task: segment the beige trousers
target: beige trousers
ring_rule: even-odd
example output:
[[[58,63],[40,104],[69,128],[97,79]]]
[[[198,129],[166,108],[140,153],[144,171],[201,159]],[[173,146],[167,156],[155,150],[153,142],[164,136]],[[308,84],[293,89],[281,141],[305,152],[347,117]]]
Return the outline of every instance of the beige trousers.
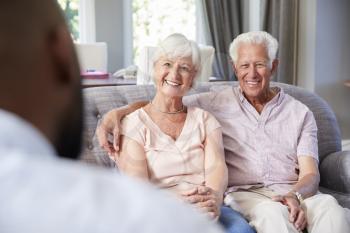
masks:
[[[271,200],[271,197],[277,195],[273,191],[267,188],[260,188],[247,191],[239,191],[228,194],[224,200],[225,204],[242,213],[258,233],[296,233],[298,232],[292,223],[288,221],[289,214],[287,206]],[[337,203],[336,199],[329,195],[320,193],[304,200],[303,207],[306,211],[308,224],[307,227],[308,233],[343,233],[350,232],[350,227],[345,215],[344,209]]]

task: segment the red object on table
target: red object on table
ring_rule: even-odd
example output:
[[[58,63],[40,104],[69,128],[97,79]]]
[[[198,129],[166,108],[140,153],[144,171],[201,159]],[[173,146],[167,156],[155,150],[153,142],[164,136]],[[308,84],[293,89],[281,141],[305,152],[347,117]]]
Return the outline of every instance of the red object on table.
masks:
[[[81,77],[84,79],[108,79],[109,77],[109,73],[98,71],[86,71],[88,72],[83,72],[81,73]]]

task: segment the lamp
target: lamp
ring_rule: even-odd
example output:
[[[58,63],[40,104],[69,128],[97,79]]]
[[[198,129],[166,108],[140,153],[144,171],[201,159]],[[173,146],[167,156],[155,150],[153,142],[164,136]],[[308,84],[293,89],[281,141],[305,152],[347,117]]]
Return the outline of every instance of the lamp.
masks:
[[[87,72],[91,72],[96,71],[104,73],[107,73],[107,44],[104,42],[99,42],[95,43],[75,43],[75,46],[79,62],[80,62],[80,68],[82,73]]]

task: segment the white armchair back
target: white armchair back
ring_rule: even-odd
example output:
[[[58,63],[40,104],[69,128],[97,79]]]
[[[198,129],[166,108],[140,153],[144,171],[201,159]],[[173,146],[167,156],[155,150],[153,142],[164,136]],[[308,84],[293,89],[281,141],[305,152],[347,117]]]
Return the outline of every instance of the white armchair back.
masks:
[[[153,78],[151,77],[152,63],[152,58],[157,47],[148,46],[141,49],[140,54],[139,60],[137,66],[138,66],[137,77],[137,85],[144,85],[153,84]],[[200,50],[201,62],[201,74],[195,82],[205,82],[209,81],[209,78],[212,74],[212,66],[214,55],[215,49],[211,46],[199,45]]]

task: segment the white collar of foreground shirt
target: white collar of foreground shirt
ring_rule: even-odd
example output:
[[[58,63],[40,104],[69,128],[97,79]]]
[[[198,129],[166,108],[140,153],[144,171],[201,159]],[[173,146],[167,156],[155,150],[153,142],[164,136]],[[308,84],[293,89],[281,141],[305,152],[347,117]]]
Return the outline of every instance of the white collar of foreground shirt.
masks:
[[[44,156],[56,156],[55,150],[51,144],[41,132],[27,121],[15,114],[2,109],[0,109],[0,150],[13,150],[20,151],[25,154],[30,154]],[[0,153],[0,156],[5,156],[7,153]]]

